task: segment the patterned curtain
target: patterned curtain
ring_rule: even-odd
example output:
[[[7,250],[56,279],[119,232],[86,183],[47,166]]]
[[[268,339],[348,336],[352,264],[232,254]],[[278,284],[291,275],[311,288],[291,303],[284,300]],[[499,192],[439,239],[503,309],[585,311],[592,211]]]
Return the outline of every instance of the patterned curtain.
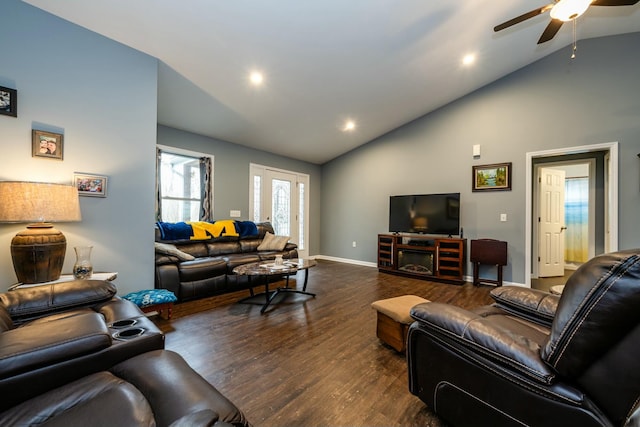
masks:
[[[567,228],[565,232],[565,261],[568,263],[582,263],[588,261],[588,203],[589,193],[588,178],[567,178],[565,181],[565,223]]]
[[[201,221],[213,221],[213,216],[211,210],[212,203],[211,202],[211,176],[212,166],[210,157],[199,157],[200,173],[200,184],[202,195],[201,195],[200,218]]]
[[[162,221],[162,214],[161,191],[161,160],[162,150],[158,148],[156,150],[156,188],[155,190],[156,194],[155,203],[156,217],[156,221]]]

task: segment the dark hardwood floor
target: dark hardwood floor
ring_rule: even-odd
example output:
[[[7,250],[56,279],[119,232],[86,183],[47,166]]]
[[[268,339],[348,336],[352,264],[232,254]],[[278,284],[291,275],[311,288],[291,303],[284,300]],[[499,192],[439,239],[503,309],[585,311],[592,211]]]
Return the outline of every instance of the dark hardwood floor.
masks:
[[[376,336],[376,312],[369,306],[375,300],[408,294],[415,294],[427,299],[468,307],[486,304],[492,301],[488,295],[491,287],[474,287],[468,283],[462,286],[417,280],[379,273],[375,268],[325,261],[310,270],[308,290],[317,293],[316,298],[292,294],[260,315],[260,304],[239,304],[239,300],[249,295],[246,291],[179,304],[174,308],[173,319],[169,321],[156,317],[155,321],[166,334],[166,347],[181,354],[189,364],[245,412],[248,419],[256,426],[385,426],[440,426],[445,425],[422,402],[408,392],[406,362],[403,355],[380,343]]]

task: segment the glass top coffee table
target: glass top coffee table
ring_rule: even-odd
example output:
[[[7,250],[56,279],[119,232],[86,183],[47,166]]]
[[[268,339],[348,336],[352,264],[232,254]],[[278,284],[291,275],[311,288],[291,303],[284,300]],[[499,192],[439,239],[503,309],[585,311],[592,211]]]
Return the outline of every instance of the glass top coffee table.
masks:
[[[264,313],[276,296],[281,293],[295,293],[307,295],[315,297],[315,294],[306,291],[308,280],[308,269],[317,265],[316,261],[311,259],[301,259],[296,259],[284,260],[282,265],[277,265],[272,261],[265,261],[241,265],[234,268],[233,273],[238,275],[255,276],[263,280],[265,301],[261,309],[261,313]],[[289,277],[299,271],[304,271],[304,281],[302,290],[289,287]],[[269,290],[269,284],[272,278],[280,278],[282,277],[286,278],[284,287],[279,287],[274,290]],[[253,289],[250,289],[251,296],[240,301],[243,302],[258,295],[253,295]]]

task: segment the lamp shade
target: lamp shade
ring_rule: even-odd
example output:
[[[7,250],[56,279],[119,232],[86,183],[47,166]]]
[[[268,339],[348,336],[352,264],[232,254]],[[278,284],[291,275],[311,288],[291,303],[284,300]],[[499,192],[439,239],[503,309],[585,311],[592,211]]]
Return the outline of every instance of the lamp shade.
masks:
[[[0,181],[0,222],[34,223],[53,222],[66,222],[81,221],[81,216],[77,188],[69,185],[32,182],[6,181]]]
[[[550,16],[554,19],[560,20],[566,22],[573,20],[582,15],[589,7],[593,0],[560,0],[554,5],[550,11]]]
[[[62,222],[81,221],[81,216],[77,188],[69,185],[29,182],[4,181],[0,183],[0,222],[29,223],[26,230],[19,232],[11,241],[11,253],[15,271],[19,282],[24,283],[38,283],[56,280],[60,277],[66,250],[66,240],[63,234],[54,228],[51,222]]]

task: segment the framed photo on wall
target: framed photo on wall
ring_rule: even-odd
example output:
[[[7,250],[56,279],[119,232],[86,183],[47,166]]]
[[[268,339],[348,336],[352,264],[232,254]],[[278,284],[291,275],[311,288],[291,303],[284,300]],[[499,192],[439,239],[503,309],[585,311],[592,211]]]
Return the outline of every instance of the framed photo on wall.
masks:
[[[79,196],[100,197],[106,197],[107,193],[107,185],[108,177],[106,176],[90,174],[79,173],[75,172],[73,176],[73,182],[77,189]]]
[[[63,135],[61,134],[37,130],[32,130],[32,157],[40,157],[61,160],[63,160]]]
[[[10,116],[17,117],[17,90],[4,87],[0,86],[0,114]]]
[[[473,182],[472,191],[500,191],[511,190],[511,176],[512,162],[507,163],[503,163],[487,165],[480,165],[472,167]]]

